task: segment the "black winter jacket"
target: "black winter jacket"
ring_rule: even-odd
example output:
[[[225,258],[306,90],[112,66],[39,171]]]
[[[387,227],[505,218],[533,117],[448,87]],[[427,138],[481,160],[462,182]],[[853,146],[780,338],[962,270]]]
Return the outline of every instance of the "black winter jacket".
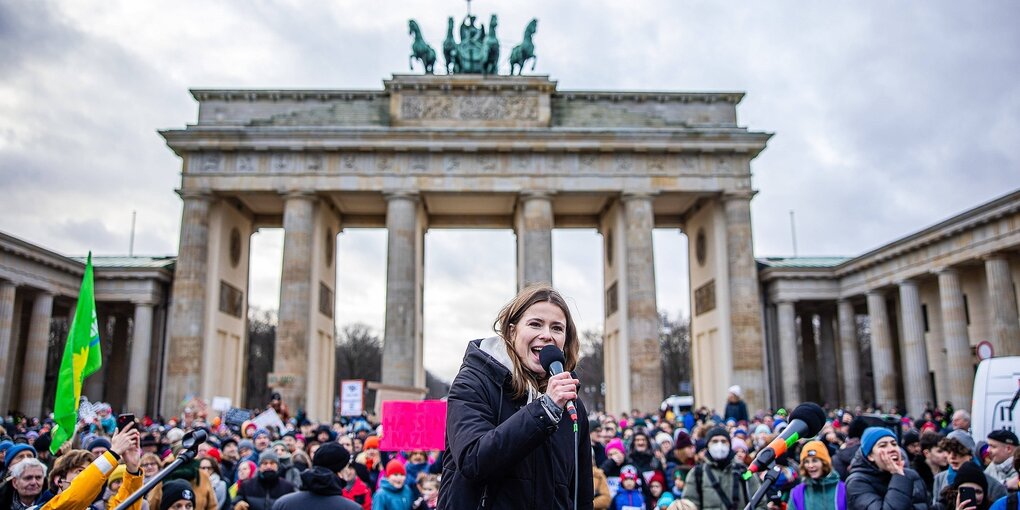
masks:
[[[277,483],[271,487],[267,487],[262,482],[261,478],[257,476],[256,477],[242,482],[239,487],[237,496],[233,500],[234,505],[241,501],[247,502],[250,510],[270,510],[277,499],[287,494],[294,492],[294,487],[288,482],[282,478],[278,479]]]
[[[573,508],[574,468],[575,464],[573,424],[565,411],[559,423],[551,421],[538,398],[531,402],[511,400],[509,359],[501,339],[492,339],[470,341],[461,368],[451,387],[447,405],[446,446],[443,458],[443,472],[438,505],[439,510],[510,509],[554,509],[565,510]],[[578,510],[591,510],[593,506],[592,461],[586,409],[577,399],[578,421]]]
[[[273,504],[272,510],[308,510],[312,509],[337,510],[362,510],[360,505],[343,497],[342,492],[345,484],[336,474],[323,467],[314,467],[301,474],[302,486],[304,490],[283,496]]]
[[[882,470],[862,455],[859,449],[850,466],[850,474],[846,481],[847,508],[858,510],[925,510],[929,508],[926,489],[919,475],[912,469],[904,468],[904,475],[894,475]]]

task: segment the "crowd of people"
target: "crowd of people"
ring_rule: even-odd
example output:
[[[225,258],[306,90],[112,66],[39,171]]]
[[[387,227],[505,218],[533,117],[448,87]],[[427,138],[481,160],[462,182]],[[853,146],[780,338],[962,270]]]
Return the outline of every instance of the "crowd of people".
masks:
[[[238,423],[188,408],[174,418],[120,419],[109,406],[99,406],[95,416],[81,421],[72,441],[51,450],[53,420],[7,417],[0,432],[0,509],[113,510],[148,483],[155,484],[145,497],[129,505],[132,510],[304,510],[311,509],[366,510],[493,509],[734,510],[746,507],[760,489],[765,492],[757,507],[770,510],[907,510],[911,509],[1016,510],[1020,457],[1017,436],[1009,430],[994,430],[985,437],[973,437],[967,411],[931,408],[918,417],[876,416],[877,409],[834,409],[818,412],[825,421],[816,437],[801,439],[779,455],[771,472],[776,480],[749,473],[752,460],[797,422],[783,409],[749,413],[739,386],[731,387],[721,415],[707,408],[664,408],[651,414],[637,410],[616,415],[588,411],[577,393],[578,338],[566,301],[549,286],[529,286],[497,315],[496,336],[471,342],[447,399],[446,446],[443,451],[381,451],[383,429],[368,416],[317,424],[291,414],[276,393],[269,404],[281,426],[252,421]],[[200,430],[207,436],[190,460],[189,432]]]

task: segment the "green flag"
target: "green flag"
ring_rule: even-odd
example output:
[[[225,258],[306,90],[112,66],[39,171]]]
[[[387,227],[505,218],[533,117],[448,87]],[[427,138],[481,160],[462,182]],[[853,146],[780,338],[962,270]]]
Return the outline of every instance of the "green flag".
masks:
[[[98,370],[102,364],[98,323],[95,304],[92,261],[90,251],[88,258],[79,293],[76,310],[65,347],[59,371],[54,406],[54,420],[56,424],[52,432],[51,453],[55,454],[62,445],[73,436],[78,418],[81,391],[84,379]]]

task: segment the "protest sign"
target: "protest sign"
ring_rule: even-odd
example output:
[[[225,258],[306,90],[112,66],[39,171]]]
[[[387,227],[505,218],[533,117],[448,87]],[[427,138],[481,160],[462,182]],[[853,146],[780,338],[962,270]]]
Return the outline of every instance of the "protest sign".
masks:
[[[364,380],[343,380],[341,383],[341,416],[360,416],[364,409]]]
[[[271,426],[277,427],[277,431],[284,431],[285,427],[283,422],[274,409],[268,409],[251,420],[258,428],[267,429]]]
[[[382,428],[383,432],[379,449],[385,451],[416,450],[441,450],[445,449],[446,401],[388,401],[382,403]]]

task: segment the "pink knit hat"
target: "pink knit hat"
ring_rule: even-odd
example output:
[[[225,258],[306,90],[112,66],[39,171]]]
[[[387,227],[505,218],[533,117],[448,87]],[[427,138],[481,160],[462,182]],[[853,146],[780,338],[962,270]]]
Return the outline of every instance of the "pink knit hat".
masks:
[[[605,448],[607,456],[610,451],[614,449],[619,451],[624,454],[626,454],[625,448],[621,439],[617,438],[614,438],[608,442]]]

